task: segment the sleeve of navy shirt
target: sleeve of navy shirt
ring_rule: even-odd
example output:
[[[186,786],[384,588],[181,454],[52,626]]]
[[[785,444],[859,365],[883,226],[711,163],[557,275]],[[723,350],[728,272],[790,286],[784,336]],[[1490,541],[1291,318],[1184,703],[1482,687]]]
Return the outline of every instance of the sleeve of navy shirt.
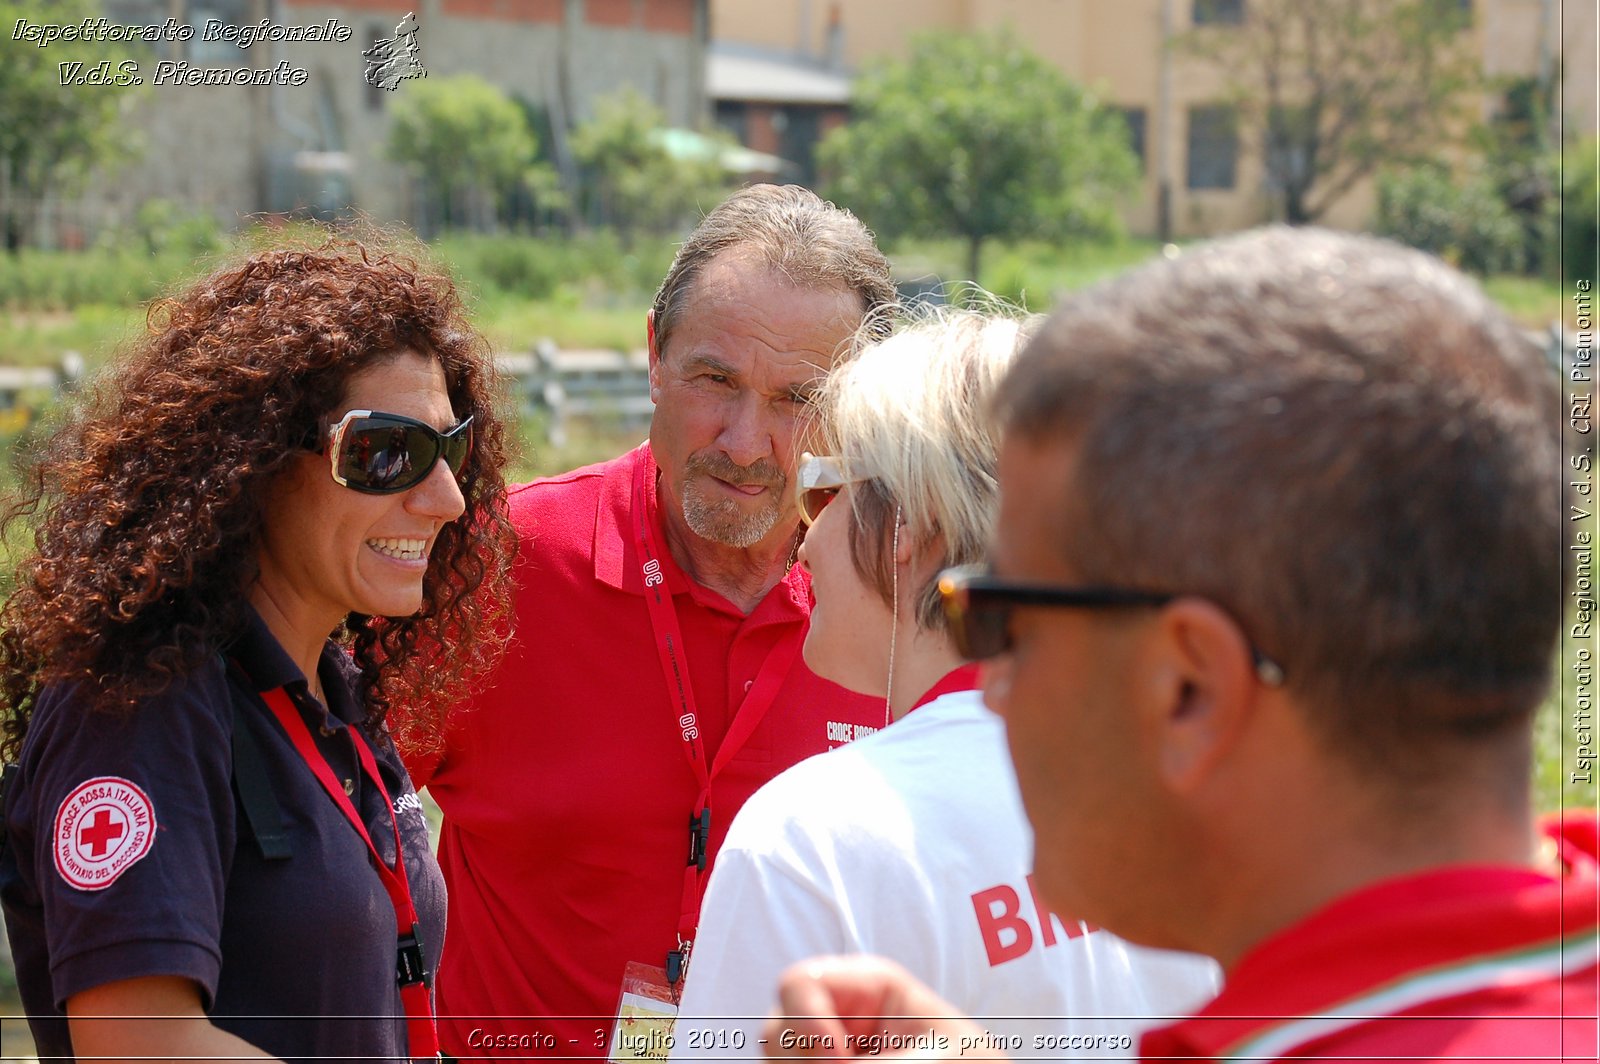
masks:
[[[232,861],[236,832],[231,785],[231,709],[221,665],[201,670],[125,716],[87,711],[69,688],[43,691],[30,726],[30,749],[22,761],[27,793],[17,809],[34,841],[31,872],[41,898],[56,1007],[77,993],[118,980],[155,975],[183,976],[199,984],[207,1010],[215,995],[221,963],[220,943],[226,871]],[[133,783],[149,799],[154,827],[148,851],[120,867],[106,870],[110,882],[87,889],[73,884],[64,870],[55,826],[64,802],[86,782],[117,778]]]

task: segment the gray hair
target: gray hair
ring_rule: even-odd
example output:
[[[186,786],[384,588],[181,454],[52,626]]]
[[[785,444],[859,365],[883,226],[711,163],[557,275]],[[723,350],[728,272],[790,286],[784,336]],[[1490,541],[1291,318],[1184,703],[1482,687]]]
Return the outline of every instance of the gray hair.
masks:
[[[1289,684],[1330,745],[1385,779],[1435,778],[1451,769],[1438,740],[1500,739],[1527,722],[1547,687],[1562,604],[1560,388],[1537,349],[1471,281],[1432,257],[1374,238],[1280,227],[1232,237],[1148,266],[1070,300],[1043,327],[1003,386],[998,407],[1008,433],[1076,448],[1057,533],[1063,556],[1083,580],[1205,596],[1228,608],[1251,639],[1286,669]]]
[[[852,491],[854,517],[849,538],[853,564],[863,580],[893,606],[889,542],[897,507],[915,544],[925,549],[942,537],[942,567],[981,560],[993,533],[998,504],[995,434],[988,405],[1033,321],[994,299],[975,310],[922,306],[907,316],[889,339],[870,345],[831,374],[822,390],[819,405],[827,446],[865,480]],[[917,624],[930,629],[946,626],[934,579],[915,591]]]
[[[704,267],[721,252],[737,247],[756,251],[768,266],[802,288],[841,287],[860,296],[863,314],[881,334],[886,313],[896,305],[897,295],[887,259],[875,244],[872,234],[855,216],[800,186],[757,184],[739,190],[708,214],[680,248],[653,300],[654,326],[658,352],[664,354],[671,334]]]

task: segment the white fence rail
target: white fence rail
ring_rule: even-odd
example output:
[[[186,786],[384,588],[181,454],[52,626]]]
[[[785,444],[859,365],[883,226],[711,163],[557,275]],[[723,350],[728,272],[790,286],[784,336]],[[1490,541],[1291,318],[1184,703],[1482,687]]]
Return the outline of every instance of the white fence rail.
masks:
[[[643,349],[627,352],[614,350],[558,349],[550,341],[542,341],[531,352],[503,354],[497,359],[501,375],[509,380],[521,411],[546,418],[546,435],[552,446],[564,445],[570,423],[577,419],[622,429],[647,427],[654,407],[649,395],[649,353]]]

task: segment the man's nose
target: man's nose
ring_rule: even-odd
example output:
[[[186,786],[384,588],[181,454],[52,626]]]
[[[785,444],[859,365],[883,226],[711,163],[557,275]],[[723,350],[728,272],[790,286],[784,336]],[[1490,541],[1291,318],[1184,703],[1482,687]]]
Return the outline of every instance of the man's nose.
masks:
[[[759,396],[747,394],[736,401],[718,438],[718,444],[727,456],[738,465],[747,467],[774,455],[775,416],[761,400]]]

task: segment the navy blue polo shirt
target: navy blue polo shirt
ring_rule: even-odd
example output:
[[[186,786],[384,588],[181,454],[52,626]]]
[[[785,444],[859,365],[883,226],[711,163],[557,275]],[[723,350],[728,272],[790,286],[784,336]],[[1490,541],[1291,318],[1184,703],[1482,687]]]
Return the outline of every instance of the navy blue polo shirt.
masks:
[[[41,692],[4,810],[9,843],[0,867],[0,893],[26,1011],[41,1057],[72,1055],[63,1003],[81,990],[138,976],[178,975],[198,983],[212,1023],[285,1060],[346,1057],[403,1059],[407,1053],[404,1014],[395,982],[396,928],[393,905],[370,861],[367,846],[313,776],[276,720],[217,659],[124,716],[87,711],[71,687],[53,687]],[[353,662],[331,643],[323,649],[318,674],[331,704],[326,711],[311,698],[303,675],[253,612],[249,629],[227,652],[259,691],[285,686],[340,781],[349,780],[352,798],[385,862],[393,862],[393,831],[383,798],[360,772],[351,724],[360,719]],[[397,817],[430,971],[436,969],[444,928],[445,892],[418,799],[396,754],[379,748],[377,761]],[[288,836],[290,857],[265,860],[231,784],[234,701],[256,736]]]

